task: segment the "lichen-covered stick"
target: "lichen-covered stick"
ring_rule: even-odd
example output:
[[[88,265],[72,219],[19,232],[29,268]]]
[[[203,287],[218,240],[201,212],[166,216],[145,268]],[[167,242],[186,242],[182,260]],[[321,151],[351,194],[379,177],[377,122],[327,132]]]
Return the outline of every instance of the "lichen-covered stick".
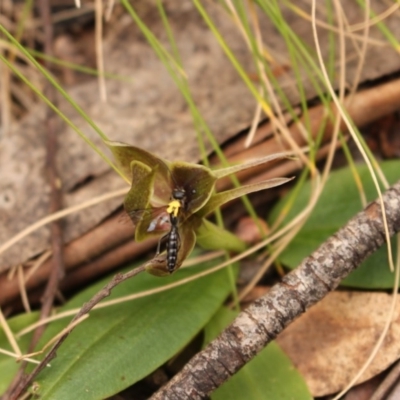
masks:
[[[203,399],[227,380],[250,360],[283,330],[287,325],[320,300],[330,291],[336,288],[341,280],[357,267],[386,241],[380,202],[378,200],[368,205],[365,209],[354,217],[341,229],[301,263],[297,269],[287,275],[265,295],[256,301],[238,316],[232,324],[215,340],[189,361],[182,371],[156,393],[151,399]],[[400,231],[400,180],[383,194],[390,236]]]

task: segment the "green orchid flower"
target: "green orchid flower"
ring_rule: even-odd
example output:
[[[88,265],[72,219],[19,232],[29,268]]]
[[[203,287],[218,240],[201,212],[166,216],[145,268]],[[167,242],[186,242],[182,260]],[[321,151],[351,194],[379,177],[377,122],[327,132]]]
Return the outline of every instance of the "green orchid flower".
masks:
[[[208,215],[227,202],[250,193],[284,184],[294,178],[277,178],[216,193],[215,186],[217,180],[232,174],[281,158],[288,158],[288,153],[277,153],[244,164],[213,170],[200,165],[183,162],[171,162],[160,158],[140,148],[123,143],[107,141],[106,144],[112,152],[121,171],[133,183],[124,200],[124,208],[135,224],[135,240],[140,241],[152,236],[165,237],[167,250],[162,253],[157,252],[156,256],[146,264],[146,270],[154,275],[161,276],[168,275],[178,269],[190,254],[196,242],[202,247],[209,250],[224,249],[229,251],[240,252],[245,249],[246,244],[230,232],[219,227],[206,219]]]

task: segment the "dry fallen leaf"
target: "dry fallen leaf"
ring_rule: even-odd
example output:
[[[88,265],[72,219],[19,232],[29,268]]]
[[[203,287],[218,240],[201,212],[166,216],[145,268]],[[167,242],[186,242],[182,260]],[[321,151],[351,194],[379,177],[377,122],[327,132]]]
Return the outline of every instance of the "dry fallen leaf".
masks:
[[[291,325],[278,337],[277,341],[299,370],[305,379],[311,392],[315,396],[322,396],[340,391],[346,386],[368,358],[384,327],[390,307],[392,296],[384,293],[368,292],[332,292],[323,301],[309,310],[300,318]],[[398,300],[396,306],[391,326],[382,346],[372,364],[357,383],[364,382],[384,370],[400,357],[400,300]]]

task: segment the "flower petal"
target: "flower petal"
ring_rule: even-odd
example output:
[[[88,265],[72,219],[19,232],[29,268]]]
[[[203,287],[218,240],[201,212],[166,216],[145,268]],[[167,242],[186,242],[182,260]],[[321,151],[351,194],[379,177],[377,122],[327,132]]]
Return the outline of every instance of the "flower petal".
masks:
[[[184,189],[186,193],[186,211],[188,214],[192,214],[199,210],[208,200],[213,192],[217,178],[213,174],[211,170],[205,167],[200,165],[182,162],[174,162],[170,164],[172,177],[175,187]]]
[[[154,205],[165,205],[170,200],[171,194],[171,189],[173,185],[170,171],[166,161],[140,148],[119,142],[111,141],[105,141],[105,143],[111,150],[117,162],[118,167],[122,170],[123,174],[132,180],[131,163],[133,161],[138,161],[148,166],[152,169],[156,171],[155,184],[154,183],[153,199]]]
[[[196,242],[196,236],[190,224],[182,224],[178,229],[180,240],[180,246],[178,252],[178,257],[175,268],[174,272],[181,266],[185,259],[189,256],[193,249]],[[167,254],[168,253],[164,252],[159,255],[146,263],[145,268],[150,274],[157,276],[167,276],[171,274],[167,267]]]
[[[124,206],[125,210],[136,226],[135,233],[135,240],[140,241],[150,236],[150,234],[154,233],[161,234],[158,232],[151,232],[156,230],[148,228],[156,219],[161,217],[158,214],[153,216],[152,211],[148,210],[153,192],[156,171],[139,161],[132,161],[131,163],[132,185],[124,200]],[[148,212],[149,214],[145,219],[143,214]]]
[[[132,181],[132,185],[124,200],[124,205],[125,209],[128,213],[133,210],[144,209],[148,206],[153,190],[154,181],[155,175],[155,171],[148,166],[138,161],[132,161],[130,165],[131,169]]]

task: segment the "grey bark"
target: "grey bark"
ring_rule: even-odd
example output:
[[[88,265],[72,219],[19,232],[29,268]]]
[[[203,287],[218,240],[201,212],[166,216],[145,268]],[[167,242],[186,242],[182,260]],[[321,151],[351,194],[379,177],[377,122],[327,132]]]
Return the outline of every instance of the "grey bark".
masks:
[[[386,241],[380,202],[376,200],[368,205],[365,209],[350,220],[345,226],[332,236],[300,264],[297,269],[287,275],[265,295],[260,298],[240,314],[230,326],[201,352],[191,359],[187,365],[168,383],[152,396],[151,400],[166,399],[174,400],[183,399],[203,399],[226,381],[250,360],[283,330],[286,326],[319,301],[330,291],[336,288],[343,279]],[[383,194],[390,236],[400,231],[400,180]]]

